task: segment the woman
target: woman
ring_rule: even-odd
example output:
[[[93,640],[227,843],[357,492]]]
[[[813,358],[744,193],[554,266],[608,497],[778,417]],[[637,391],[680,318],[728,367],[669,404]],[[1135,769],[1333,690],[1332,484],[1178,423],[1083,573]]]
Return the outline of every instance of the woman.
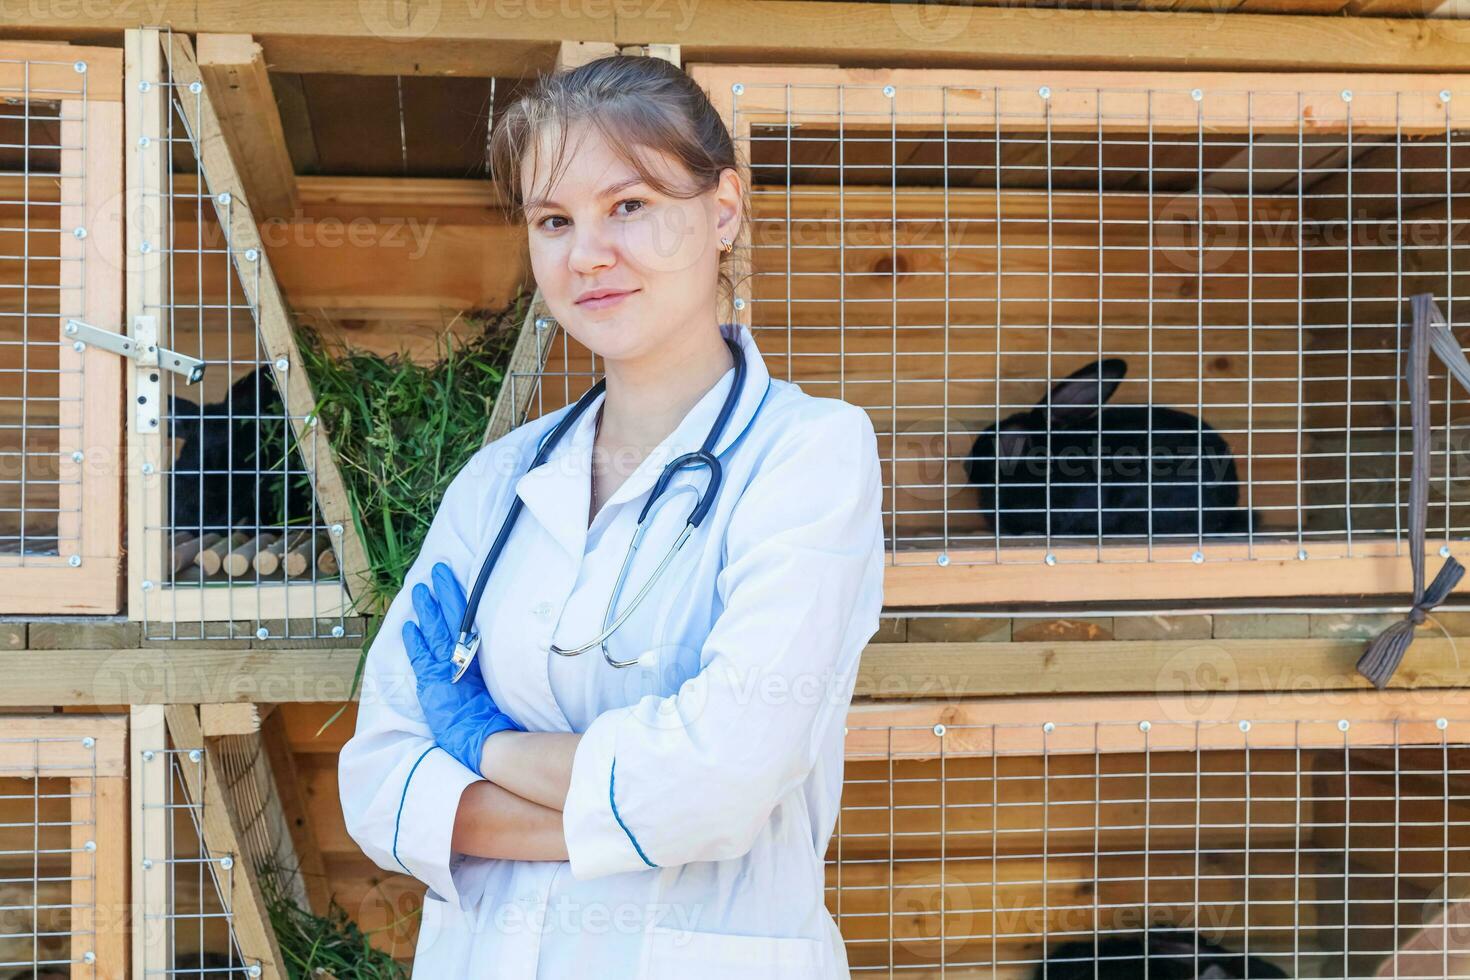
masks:
[[[500,124],[491,149],[496,179],[526,225],[532,268],[546,305],[565,330],[604,361],[607,383],[538,466],[530,468],[540,444],[574,407],[532,420],[482,449],[454,480],[369,654],[355,735],[340,754],[340,794],[349,833],[379,866],[412,875],[428,885],[415,960],[419,976],[523,978],[829,978],[849,976],[842,940],[824,904],[824,856],[837,815],[843,772],[844,724],[862,648],[878,627],[884,562],[879,464],[873,427],[862,409],[771,378],[747,328],[717,322],[719,288],[729,286],[728,252],[749,209],[729,132],[696,83],[662,59],[610,57],[540,81]],[[723,470],[707,515],[606,646],[573,657],[553,654],[597,636],[641,511],[667,463],[706,444],[729,395],[734,400],[712,450]],[[711,470],[701,465],[675,470],[633,561],[616,612],[623,614],[680,533]],[[448,661],[471,584],[516,496],[524,504],[477,605],[478,652],[457,684]]]

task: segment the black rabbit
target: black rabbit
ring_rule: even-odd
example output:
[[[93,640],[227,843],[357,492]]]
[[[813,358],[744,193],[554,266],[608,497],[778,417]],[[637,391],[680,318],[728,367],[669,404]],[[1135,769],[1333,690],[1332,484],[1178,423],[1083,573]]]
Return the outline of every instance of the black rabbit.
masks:
[[[1100,533],[1111,536],[1151,535],[1160,537],[1239,533],[1258,526],[1258,519],[1238,506],[1239,490],[1234,456],[1220,434],[1196,415],[1158,405],[1106,405],[1127,369],[1125,359],[1109,358],[1090,363],[1054,386],[1038,405],[992,424],[974,441],[967,467],[970,480],[978,486],[982,510],[1001,534],[1013,535],[1095,536]]]
[[[170,396],[169,433],[182,439],[171,473],[172,527],[186,531],[225,533],[236,528],[280,526],[286,516],[293,521],[309,516],[314,502],[299,459],[293,447],[289,478],[284,475],[281,463],[290,434],[281,397],[267,369],[260,367],[234,382],[226,399],[202,406],[182,397]]]
[[[1146,935],[1113,936],[1096,940],[1086,939],[1065,942],[1053,948],[1044,963],[1036,966],[1032,980],[1142,980],[1146,976],[1151,980],[1234,980],[1238,978],[1287,978],[1287,973],[1263,959],[1228,950],[1194,933],[1174,928],[1155,928]]]

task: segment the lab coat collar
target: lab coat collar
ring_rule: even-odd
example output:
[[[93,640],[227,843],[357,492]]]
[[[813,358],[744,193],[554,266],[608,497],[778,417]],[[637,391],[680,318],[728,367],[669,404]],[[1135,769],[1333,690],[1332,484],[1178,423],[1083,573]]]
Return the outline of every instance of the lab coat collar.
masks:
[[[606,396],[603,391],[588,406],[543,464],[530,470],[517,481],[516,492],[536,518],[569,553],[579,557],[584,554],[590,504],[591,455],[597,415]],[[698,450],[703,444],[735,379],[733,365],[696,403],[676,427],[637,467],[606,501],[595,520],[600,521],[621,504],[639,497],[652,488],[666,465],[678,456]],[[722,460],[754,418],[770,386],[769,372],[748,328],[742,324],[721,324],[722,336],[737,340],[745,357],[746,373],[743,389],[713,452]],[[693,476],[703,487],[709,476],[704,466],[680,470],[671,485]]]

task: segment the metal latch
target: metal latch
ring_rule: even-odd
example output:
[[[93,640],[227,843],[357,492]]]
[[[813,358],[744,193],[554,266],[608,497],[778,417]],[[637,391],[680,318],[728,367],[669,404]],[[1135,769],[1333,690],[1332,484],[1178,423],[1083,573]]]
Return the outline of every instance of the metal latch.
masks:
[[[64,333],[78,345],[90,344],[133,360],[143,370],[136,375],[135,386],[136,401],[134,415],[135,431],[146,434],[160,431],[162,404],[162,395],[158,368],[182,375],[187,385],[197,382],[205,375],[205,362],[159,346],[157,342],[157,318],[152,315],[138,315],[133,318],[131,336],[111,332],[70,317],[64,327]]]
[[[160,367],[183,376],[186,384],[194,384],[203,378],[206,368],[205,362],[159,346],[156,342],[156,319],[151,316],[135,317],[135,329],[133,337],[105,330],[74,318],[68,318],[64,331],[68,337],[128,357],[144,367]]]

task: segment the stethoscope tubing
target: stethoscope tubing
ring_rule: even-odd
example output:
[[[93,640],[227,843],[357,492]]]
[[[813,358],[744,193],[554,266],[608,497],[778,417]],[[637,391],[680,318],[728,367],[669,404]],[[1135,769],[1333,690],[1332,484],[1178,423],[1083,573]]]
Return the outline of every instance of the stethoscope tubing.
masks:
[[[638,517],[636,530],[611,595],[600,634],[587,642],[570,648],[550,644],[551,651],[563,656],[574,656],[601,644],[605,660],[614,667],[630,667],[640,660],[618,661],[607,650],[606,641],[639,605],[684,544],[709,513],[722,480],[722,466],[713,451],[730,418],[744,387],[746,365],[743,351],[737,341],[723,337],[734,358],[735,378],[701,450],[682,455],[665,466]],[[625,611],[610,624],[633,559],[649,526],[646,520],[676,472],[683,468],[704,465],[710,470],[710,480],[702,491],[692,485],[675,488],[677,492],[689,489],[697,494],[697,501],[681,534]],[[512,503],[470,591],[460,625],[453,657],[455,671],[451,679],[458,682],[478,651],[480,639],[474,628],[476,613],[486,585],[525,502],[515,494]],[[529,469],[541,466],[559,441],[607,385],[605,376],[583,395],[542,442]]]

